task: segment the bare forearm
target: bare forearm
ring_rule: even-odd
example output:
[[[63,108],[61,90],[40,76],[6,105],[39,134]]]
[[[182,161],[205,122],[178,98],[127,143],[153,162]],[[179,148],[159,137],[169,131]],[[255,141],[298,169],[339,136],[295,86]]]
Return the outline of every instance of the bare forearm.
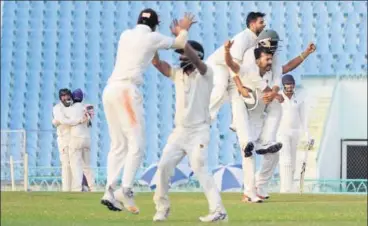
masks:
[[[206,74],[207,68],[206,64],[204,64],[202,60],[199,57],[196,51],[188,44],[186,44],[184,50],[184,55],[187,56],[192,63],[198,70],[202,75]]]
[[[285,65],[282,68],[282,73],[285,74],[293,70],[299,66],[309,55],[309,53],[304,51],[304,52],[290,61]]]
[[[159,71],[164,75],[168,77],[170,76],[170,73],[171,67],[167,62],[163,61],[160,60],[158,55],[157,52],[152,60],[152,64],[156,67],[156,69]]]
[[[235,76],[233,79],[235,83],[239,93],[244,97],[249,97],[249,94],[246,88],[244,88],[244,86],[239,77],[240,76]]]
[[[231,55],[230,51],[225,49],[225,61],[227,65],[235,74],[239,73],[240,69],[239,63],[238,65],[233,59]]]

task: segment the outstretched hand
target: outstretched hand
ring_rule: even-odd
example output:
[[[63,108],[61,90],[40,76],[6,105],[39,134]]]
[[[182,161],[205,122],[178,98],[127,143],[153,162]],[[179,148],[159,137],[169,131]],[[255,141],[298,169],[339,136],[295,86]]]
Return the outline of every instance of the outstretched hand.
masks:
[[[195,20],[195,16],[191,13],[187,13],[189,12],[185,13],[184,17],[179,21],[179,25],[182,29],[189,30],[192,25],[198,22],[196,21]]]
[[[178,36],[178,35],[182,29],[179,25],[178,20],[176,19],[174,19],[171,24],[170,27],[170,29],[173,35]]]
[[[226,51],[230,51],[231,48],[234,42],[235,41],[227,40],[224,45],[224,47]]]

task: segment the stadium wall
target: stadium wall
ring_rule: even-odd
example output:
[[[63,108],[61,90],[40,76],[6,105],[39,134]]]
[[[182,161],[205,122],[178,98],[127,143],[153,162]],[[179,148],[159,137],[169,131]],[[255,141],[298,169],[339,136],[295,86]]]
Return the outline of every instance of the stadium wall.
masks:
[[[367,77],[360,79],[342,79],[338,81],[335,87],[333,98],[330,108],[327,122],[326,123],[323,137],[317,158],[317,178],[322,179],[339,179],[341,175],[341,139],[367,139]]]

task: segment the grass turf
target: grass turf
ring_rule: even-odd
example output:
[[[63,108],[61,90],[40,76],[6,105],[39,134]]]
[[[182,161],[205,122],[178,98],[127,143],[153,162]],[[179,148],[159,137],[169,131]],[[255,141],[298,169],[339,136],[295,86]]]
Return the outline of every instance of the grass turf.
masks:
[[[34,226],[59,226],[63,225],[72,226],[98,226],[107,225],[112,226],[117,225],[121,226],[140,225],[163,225],[188,226],[205,225],[197,221],[199,216],[207,214],[208,207],[204,195],[200,193],[171,193],[170,196],[172,205],[171,214],[167,222],[152,222],[154,211],[154,205],[152,199],[153,193],[138,193],[136,199],[141,211],[140,215],[132,215],[126,212],[112,212],[99,203],[102,193],[48,193],[36,192],[32,193],[16,192],[1,192],[1,225]],[[251,225],[278,225],[282,226],[295,225],[301,226],[306,225],[366,225],[367,219],[367,196],[319,195],[302,195],[294,194],[288,195],[272,194],[271,199],[262,204],[241,203],[239,194],[225,192],[222,196],[229,215],[229,221],[226,225],[236,226]]]

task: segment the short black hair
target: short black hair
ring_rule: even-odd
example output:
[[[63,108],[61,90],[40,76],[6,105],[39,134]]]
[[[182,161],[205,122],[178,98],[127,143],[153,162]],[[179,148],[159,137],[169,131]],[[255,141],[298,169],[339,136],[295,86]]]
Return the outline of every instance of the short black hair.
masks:
[[[153,30],[159,23],[158,16],[156,12],[152,9],[151,8],[147,8],[147,9],[142,10],[139,15],[138,19],[137,24],[143,24],[148,26]]]
[[[254,55],[256,60],[260,58],[262,53],[269,54],[273,55],[272,50],[271,52],[269,48],[265,48],[261,46],[254,49]]]
[[[260,12],[250,12],[247,16],[246,22],[246,26],[249,28],[251,22],[255,21],[260,17],[264,18],[263,17],[267,14]]]

